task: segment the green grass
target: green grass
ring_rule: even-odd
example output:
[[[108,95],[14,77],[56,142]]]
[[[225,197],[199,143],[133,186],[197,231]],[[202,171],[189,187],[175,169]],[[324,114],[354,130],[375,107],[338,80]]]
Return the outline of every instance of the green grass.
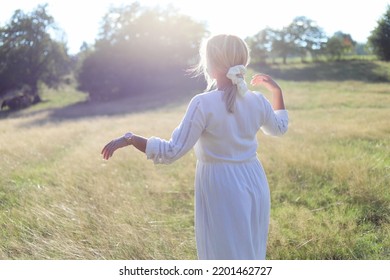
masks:
[[[70,89],[57,92],[45,91],[44,99],[48,101],[20,112],[6,114],[0,119],[1,159],[0,166],[0,259],[195,259],[193,182],[195,165],[195,157],[192,151],[179,161],[169,166],[155,166],[140,153],[130,148],[119,151],[110,161],[102,161],[99,151],[108,140],[129,130],[147,137],[154,135],[167,138],[180,120],[193,93],[166,92],[147,96],[139,96],[105,104],[90,104],[82,102],[85,96]],[[295,64],[285,68],[286,72],[277,79],[283,87],[290,116],[289,132],[282,138],[268,137],[259,133],[259,155],[267,174],[271,190],[272,205],[270,230],[267,255],[267,259],[390,259],[390,127],[388,119],[390,112],[390,88],[388,82],[378,82],[372,73],[368,75],[374,81],[361,81],[360,69],[335,81],[328,65],[322,71],[323,79],[289,79],[299,65],[303,74],[316,66]],[[390,65],[373,61],[380,73],[389,73]],[[176,102],[168,102],[157,109],[156,96]],[[353,69],[351,65],[339,67]]]

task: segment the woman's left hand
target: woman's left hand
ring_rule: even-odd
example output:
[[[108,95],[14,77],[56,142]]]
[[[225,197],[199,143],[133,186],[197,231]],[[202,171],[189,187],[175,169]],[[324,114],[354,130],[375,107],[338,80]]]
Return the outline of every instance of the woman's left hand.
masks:
[[[102,149],[101,154],[102,154],[104,159],[107,160],[111,157],[113,156],[113,154],[117,149],[122,148],[129,145],[129,144],[123,136],[113,140],[110,142]]]

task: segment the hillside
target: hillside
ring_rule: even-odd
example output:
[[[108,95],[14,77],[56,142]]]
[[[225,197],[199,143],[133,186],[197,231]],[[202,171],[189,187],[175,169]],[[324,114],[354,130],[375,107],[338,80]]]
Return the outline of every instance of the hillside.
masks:
[[[140,153],[131,148],[119,151],[109,162],[102,160],[100,152],[105,143],[129,130],[147,137],[154,135],[168,138],[184,114],[187,102],[197,92],[185,92],[178,90],[141,94],[108,103],[86,103],[86,96],[68,87],[58,91],[44,90],[43,103],[19,112],[2,111],[0,115],[1,160],[0,166],[0,259],[195,259],[193,181],[196,161],[192,151],[179,161],[167,166],[155,166]],[[342,63],[277,65],[263,69],[275,76],[282,86],[290,118],[289,132],[281,139],[258,134],[259,146],[258,153],[268,176],[272,199],[271,222],[267,259],[390,259],[390,195],[388,191],[390,160],[390,128],[388,119],[390,107],[389,64],[373,61],[363,62],[351,61]]]

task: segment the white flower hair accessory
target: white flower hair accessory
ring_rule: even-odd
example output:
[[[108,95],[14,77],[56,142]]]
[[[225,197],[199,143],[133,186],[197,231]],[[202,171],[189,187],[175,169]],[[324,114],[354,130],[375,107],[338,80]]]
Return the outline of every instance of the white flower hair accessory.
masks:
[[[230,79],[234,85],[238,85],[237,86],[238,91],[241,96],[244,96],[248,90],[247,84],[246,83],[244,79],[244,75],[246,72],[246,67],[243,65],[237,65],[230,68],[226,75],[226,77]]]

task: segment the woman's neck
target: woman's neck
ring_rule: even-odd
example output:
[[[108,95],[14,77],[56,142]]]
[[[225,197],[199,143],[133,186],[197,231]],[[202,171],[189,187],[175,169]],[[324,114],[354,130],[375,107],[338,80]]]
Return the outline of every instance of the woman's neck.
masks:
[[[216,78],[217,86],[218,90],[222,90],[230,87],[233,85],[230,79],[229,79],[225,76],[220,76]]]

